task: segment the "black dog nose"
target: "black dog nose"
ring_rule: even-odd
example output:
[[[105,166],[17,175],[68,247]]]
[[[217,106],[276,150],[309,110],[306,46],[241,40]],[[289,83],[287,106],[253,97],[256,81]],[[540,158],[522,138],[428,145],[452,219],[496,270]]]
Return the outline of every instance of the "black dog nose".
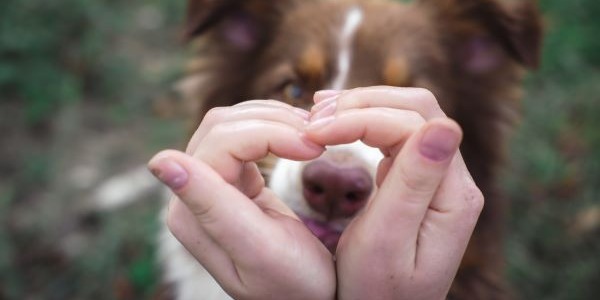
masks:
[[[373,180],[368,171],[364,168],[353,166],[348,166],[338,165],[325,159],[320,159],[308,163],[304,168],[302,173],[303,195],[311,208],[324,215],[329,219],[351,217],[364,206],[366,202],[369,198],[373,189]]]

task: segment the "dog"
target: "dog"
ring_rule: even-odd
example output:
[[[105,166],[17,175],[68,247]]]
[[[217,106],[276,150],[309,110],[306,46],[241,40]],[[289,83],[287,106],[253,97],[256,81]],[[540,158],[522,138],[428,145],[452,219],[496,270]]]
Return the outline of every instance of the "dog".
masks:
[[[232,105],[249,99],[275,99],[303,108],[311,107],[313,92],[324,89],[343,89],[379,85],[425,88],[435,95],[444,111],[461,125],[465,135],[461,150],[469,169],[486,198],[486,204],[447,299],[510,299],[513,295],[505,280],[502,236],[506,203],[499,192],[496,182],[499,169],[504,161],[505,147],[510,130],[518,117],[519,100],[522,95],[521,82],[526,70],[536,68],[539,62],[542,33],[541,17],[534,1],[468,0],[417,0],[413,2],[374,0],[219,0],[188,0],[185,36],[196,52],[185,89],[192,102],[199,103],[195,126],[211,108]],[[344,227],[367,200],[373,188],[373,175],[381,154],[359,143],[329,148],[324,156],[310,162],[295,162],[270,157],[259,164],[273,189],[302,219],[332,252]],[[176,299],[230,299],[210,276],[165,229],[160,246],[166,275]],[[318,197],[327,198],[324,205]]]

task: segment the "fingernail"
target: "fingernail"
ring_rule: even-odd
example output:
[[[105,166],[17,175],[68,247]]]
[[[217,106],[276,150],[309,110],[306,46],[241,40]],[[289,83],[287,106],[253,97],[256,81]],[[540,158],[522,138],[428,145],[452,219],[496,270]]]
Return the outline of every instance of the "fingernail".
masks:
[[[337,96],[341,94],[343,92],[339,90],[322,90],[316,92],[314,98],[314,102],[317,104],[329,98]]]
[[[321,119],[331,116],[336,112],[337,108],[337,103],[335,102],[331,102],[330,104],[317,111],[311,115],[310,119],[311,121],[315,121]]]
[[[167,158],[163,158],[151,166],[150,169],[154,176],[158,179],[163,183],[173,190],[177,190],[183,187],[187,184],[189,176],[186,170],[179,164],[175,161],[171,159]]]
[[[311,120],[311,122],[306,126],[306,130],[308,131],[317,130],[326,126],[331,123],[335,120],[335,116],[328,116],[330,117],[326,117],[315,120]]]
[[[460,143],[459,136],[456,132],[448,128],[437,126],[430,126],[426,131],[423,136],[419,146],[420,153],[431,160],[440,162],[448,159],[454,155]]]
[[[337,103],[338,96],[332,96],[314,105],[311,109],[311,113],[313,113],[313,114],[319,111],[332,104],[333,103]]]

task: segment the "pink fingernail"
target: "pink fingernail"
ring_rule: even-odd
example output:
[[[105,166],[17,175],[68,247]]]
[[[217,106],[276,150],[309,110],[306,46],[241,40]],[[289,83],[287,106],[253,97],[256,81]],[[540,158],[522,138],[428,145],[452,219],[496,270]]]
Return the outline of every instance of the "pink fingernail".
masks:
[[[158,179],[163,183],[173,190],[177,190],[183,188],[187,184],[189,176],[186,170],[179,164],[175,161],[166,157],[151,165],[150,169],[154,176]]]
[[[315,104],[317,104],[329,98],[334,97],[339,95],[344,91],[336,90],[322,90],[316,92],[313,101],[314,99]]]
[[[448,159],[453,156],[459,146],[460,140],[459,136],[451,129],[439,126],[431,126],[426,131],[423,136],[419,146],[420,153],[424,156],[434,161],[440,162]]]

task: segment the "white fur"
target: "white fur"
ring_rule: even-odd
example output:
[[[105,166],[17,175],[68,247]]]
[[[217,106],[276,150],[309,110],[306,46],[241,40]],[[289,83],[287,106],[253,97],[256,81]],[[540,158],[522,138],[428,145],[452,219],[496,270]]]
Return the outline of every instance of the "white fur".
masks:
[[[144,165],[119,175],[112,177],[104,182],[92,192],[91,202],[90,206],[95,210],[106,211],[114,210],[132,203],[146,195],[152,191],[157,189],[157,180],[148,170],[147,166]]]
[[[354,7],[346,14],[345,22],[340,35],[338,43],[339,47],[337,66],[337,73],[336,77],[331,85],[332,89],[341,90],[345,87],[348,77],[352,59],[352,45],[357,31],[363,20],[363,11],[358,7]]]

